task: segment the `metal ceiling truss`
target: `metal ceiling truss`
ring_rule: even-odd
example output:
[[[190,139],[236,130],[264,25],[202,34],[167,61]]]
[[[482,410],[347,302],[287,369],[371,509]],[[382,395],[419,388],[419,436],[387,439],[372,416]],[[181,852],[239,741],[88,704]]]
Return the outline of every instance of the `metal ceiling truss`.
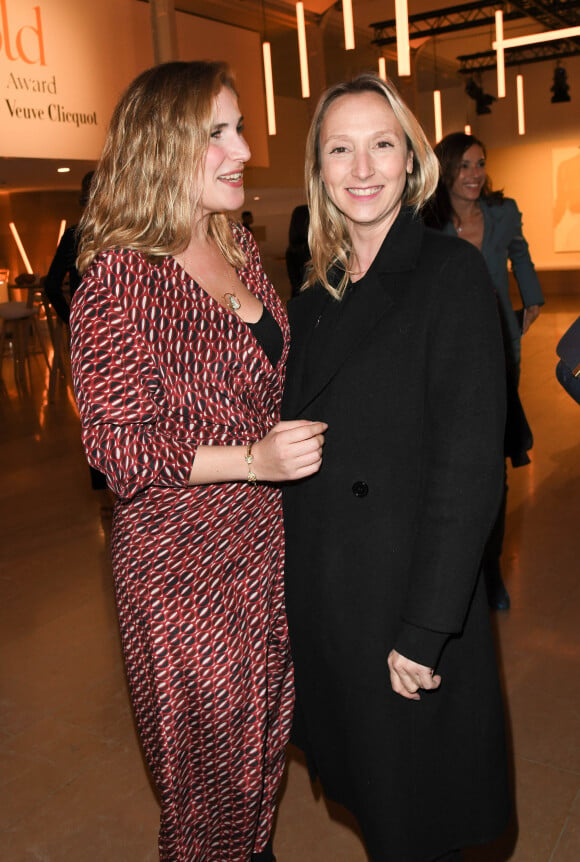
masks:
[[[438,36],[438,35],[486,26],[491,27],[495,26],[495,10],[504,9],[504,22],[533,18],[548,29],[559,29],[580,24],[580,5],[577,0],[516,0],[510,3],[477,0],[473,2],[409,16],[409,40]],[[396,44],[396,19],[391,19],[369,25],[374,29],[375,33],[372,43],[381,46]],[[552,53],[547,56],[525,61],[532,62],[551,58],[555,51],[552,45],[547,51]],[[516,51],[512,49],[506,55],[506,65],[514,65],[507,57]],[[567,43],[580,46],[580,39],[570,39]],[[535,51],[539,52],[543,49],[539,45]],[[528,49],[523,48],[520,52],[527,53]],[[467,54],[462,60],[469,59]]]
[[[505,66],[519,66],[537,62],[560,60],[568,57],[580,55],[580,45],[574,43],[570,40],[560,40],[562,41],[513,48],[505,54]],[[496,69],[496,52],[491,50],[467,55],[457,56],[460,66],[458,70],[459,74],[468,75]]]
[[[413,14],[409,16],[409,40],[423,38],[484,26],[493,26],[495,22],[495,11],[504,4],[491,3],[486,0],[476,0],[464,5],[453,6],[429,12]],[[375,36],[371,43],[381,46],[396,44],[396,19],[375,23],[369,26],[375,30]],[[518,10],[511,9],[504,14],[504,21],[511,21],[525,18],[526,14]]]
[[[580,25],[580,4],[575,0],[566,0],[562,3],[557,0],[512,0],[512,5],[529,17],[544,25],[547,29],[551,30]]]

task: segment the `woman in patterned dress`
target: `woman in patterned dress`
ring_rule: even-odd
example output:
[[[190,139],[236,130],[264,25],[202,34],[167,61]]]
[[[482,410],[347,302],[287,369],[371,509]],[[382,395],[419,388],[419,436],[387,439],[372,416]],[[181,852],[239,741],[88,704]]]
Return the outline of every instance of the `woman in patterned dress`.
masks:
[[[231,75],[223,63],[181,62],[161,65],[143,73],[127,88],[114,113],[83,221],[79,266],[85,277],[74,298],[71,320],[74,381],[89,463],[103,471],[118,498],[113,519],[112,554],[120,628],[132,702],[145,755],[155,781],[161,805],[160,859],[175,862],[240,862],[272,859],[270,833],[293,707],[293,684],[282,587],[283,545],[280,492],[274,483],[309,475],[320,468],[324,423],[307,421],[279,422],[289,330],[284,310],[264,272],[252,234],[223,215],[243,204],[243,168],[250,155]]]

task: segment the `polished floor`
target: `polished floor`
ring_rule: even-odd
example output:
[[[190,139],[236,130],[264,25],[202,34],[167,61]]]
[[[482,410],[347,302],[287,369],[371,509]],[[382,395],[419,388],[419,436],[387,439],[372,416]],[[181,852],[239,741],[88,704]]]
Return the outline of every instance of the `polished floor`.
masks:
[[[15,391],[8,356],[4,364],[5,385],[0,393],[0,494],[1,516],[0,567],[0,861],[5,862],[148,862],[156,859],[157,805],[144,768],[129,709],[118,640],[107,547],[110,514],[104,492],[92,492],[80,445],[78,423],[70,391],[60,382],[54,403],[47,403],[45,370],[40,356],[32,359],[32,390],[26,395]],[[505,578],[512,597],[512,609],[494,618],[508,707],[518,816],[505,838],[493,847],[468,853],[468,862],[578,862],[580,858],[580,454],[580,408],[560,389],[554,377],[554,348],[560,334],[580,312],[580,297],[552,297],[524,342],[522,396],[535,436],[532,465],[510,472],[509,508],[504,559]],[[292,751],[275,834],[278,862],[366,862],[365,852],[343,813],[327,807],[316,788],[312,789],[297,753]]]

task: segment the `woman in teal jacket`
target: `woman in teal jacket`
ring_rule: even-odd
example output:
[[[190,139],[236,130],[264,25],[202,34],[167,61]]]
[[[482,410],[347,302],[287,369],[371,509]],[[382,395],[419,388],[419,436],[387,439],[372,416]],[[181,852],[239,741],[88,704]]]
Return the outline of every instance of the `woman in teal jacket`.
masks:
[[[521,352],[521,338],[538,316],[545,299],[522,230],[522,218],[515,201],[505,197],[501,191],[493,191],[486,170],[486,154],[484,144],[473,136],[457,132],[445,136],[435,148],[441,167],[441,177],[434,197],[424,215],[427,224],[447,234],[465,239],[482,251],[496,292],[503,328],[509,391],[511,386],[517,409],[513,412],[523,419],[523,428],[527,430],[528,441],[514,442],[514,424],[508,425],[511,447],[509,454],[515,467],[528,462],[525,450],[531,446],[531,437],[517,398]],[[483,566],[490,605],[497,609],[509,609],[510,600],[501,575],[499,562],[503,541],[506,501],[505,494],[498,518],[485,552]],[[508,258],[511,264],[522,302],[522,309],[513,309],[509,293]]]
[[[519,375],[520,351],[520,339],[537,317],[544,298],[522,229],[522,218],[515,201],[505,197],[501,191],[492,191],[491,184],[486,172],[486,152],[483,143],[473,136],[458,132],[447,135],[435,148],[441,167],[441,180],[426,218],[428,224],[450,235],[456,235],[471,242],[482,252],[496,290],[507,338],[508,355]],[[523,306],[519,311],[514,310],[509,295],[508,258],[511,263]]]

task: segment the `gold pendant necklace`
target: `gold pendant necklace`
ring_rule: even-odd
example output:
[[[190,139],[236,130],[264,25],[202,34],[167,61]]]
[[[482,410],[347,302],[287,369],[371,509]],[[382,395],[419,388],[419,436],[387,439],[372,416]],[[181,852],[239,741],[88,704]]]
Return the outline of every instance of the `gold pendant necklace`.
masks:
[[[233,290],[222,295],[223,304],[226,309],[232,313],[237,315],[242,305],[242,303],[235,291],[235,286],[237,282],[236,272],[231,266],[224,261],[227,267],[226,277],[232,284]],[[207,283],[204,279],[195,275],[195,267],[189,267],[187,259],[183,256],[174,256],[177,261],[196,283],[212,296],[211,290],[208,290]]]
[[[242,304],[238,296],[235,292],[235,286],[237,279],[237,272],[232,268],[228,267],[228,276],[234,287],[231,292],[226,292],[223,296],[224,303],[227,309],[238,316],[239,316],[238,312]]]
[[[223,295],[225,306],[236,315],[241,307],[241,303],[239,299],[235,293],[230,292]]]

